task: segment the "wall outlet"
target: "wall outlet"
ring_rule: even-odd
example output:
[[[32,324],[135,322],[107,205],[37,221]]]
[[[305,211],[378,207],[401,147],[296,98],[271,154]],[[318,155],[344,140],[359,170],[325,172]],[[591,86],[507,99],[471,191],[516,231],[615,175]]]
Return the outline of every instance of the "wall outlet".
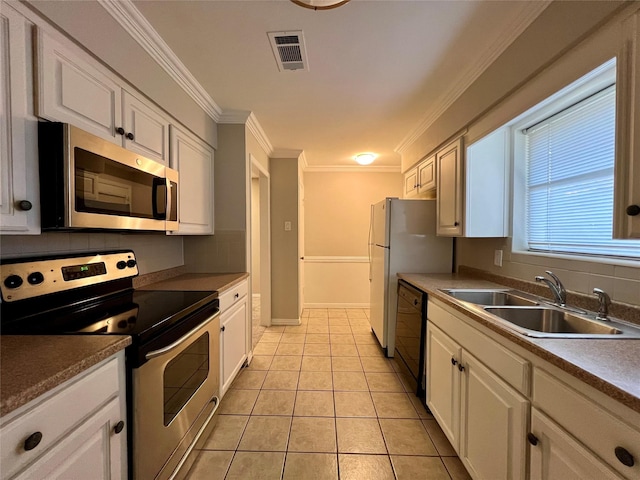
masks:
[[[287,231],[291,231],[292,229],[292,222],[290,221],[285,221],[284,224],[284,230]]]
[[[494,264],[495,266],[502,267],[503,255],[503,250],[495,250],[494,253]]]

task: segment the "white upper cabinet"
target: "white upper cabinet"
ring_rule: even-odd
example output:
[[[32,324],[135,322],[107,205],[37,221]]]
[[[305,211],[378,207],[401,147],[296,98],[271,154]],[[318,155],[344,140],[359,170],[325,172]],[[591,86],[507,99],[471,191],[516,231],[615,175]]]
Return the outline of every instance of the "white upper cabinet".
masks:
[[[463,155],[462,138],[436,153],[437,173],[438,235],[472,237],[506,237],[509,233],[509,179],[510,173],[508,151],[508,129],[502,128],[469,145]]]
[[[151,159],[167,164],[169,149],[169,117],[158,107],[125,90],[116,77],[77,47],[59,42],[39,28],[37,44],[38,94],[37,113],[39,117],[49,120],[69,123]]]
[[[462,211],[463,194],[462,173],[463,163],[462,156],[463,152],[462,143],[462,137],[455,142],[436,153],[437,187],[437,234],[444,236],[461,236],[463,232],[462,221],[463,209]]]
[[[617,95],[616,106],[617,112],[615,182],[614,196],[615,200],[614,213],[614,238],[640,238],[640,144],[638,140],[640,136],[640,85],[640,12],[637,12],[624,23],[624,34],[620,52],[617,70]]]
[[[404,175],[404,198],[409,198],[416,197],[418,192],[418,169],[419,168],[415,167],[410,170]]]
[[[187,131],[172,125],[170,129],[171,149],[170,166],[179,172],[179,202],[178,206],[179,228],[176,234],[213,234],[213,184],[213,173],[214,151],[209,145]]]
[[[32,114],[32,60],[30,34],[31,23],[9,5],[3,2],[0,12],[0,198],[0,234],[40,234],[40,213],[39,204],[37,142],[32,141],[37,136],[37,120]]]
[[[435,174],[436,170],[436,157],[434,155],[424,160],[404,174],[404,198],[421,197],[428,197],[428,193],[433,191],[436,187],[436,178]]]

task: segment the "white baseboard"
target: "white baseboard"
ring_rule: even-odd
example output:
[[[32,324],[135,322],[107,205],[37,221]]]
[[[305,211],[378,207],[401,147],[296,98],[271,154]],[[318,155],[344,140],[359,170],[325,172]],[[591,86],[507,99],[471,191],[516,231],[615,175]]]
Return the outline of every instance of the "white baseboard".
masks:
[[[305,309],[320,308],[359,308],[366,309],[370,308],[370,303],[305,303],[304,306]]]
[[[282,319],[272,318],[271,321],[271,325],[278,326],[284,325],[287,326],[296,326],[301,324],[300,319],[298,318]]]

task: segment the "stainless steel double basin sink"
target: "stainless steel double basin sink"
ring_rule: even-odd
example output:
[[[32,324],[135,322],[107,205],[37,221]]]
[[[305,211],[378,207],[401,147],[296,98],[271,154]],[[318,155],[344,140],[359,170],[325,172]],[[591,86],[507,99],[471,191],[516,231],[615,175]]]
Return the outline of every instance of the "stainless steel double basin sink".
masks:
[[[631,325],[617,320],[598,320],[595,313],[576,310],[547,303],[543,300],[516,290],[502,289],[448,289],[442,291],[459,301],[467,303],[492,315],[506,327],[527,336],[542,338],[593,338],[640,339],[640,328]]]

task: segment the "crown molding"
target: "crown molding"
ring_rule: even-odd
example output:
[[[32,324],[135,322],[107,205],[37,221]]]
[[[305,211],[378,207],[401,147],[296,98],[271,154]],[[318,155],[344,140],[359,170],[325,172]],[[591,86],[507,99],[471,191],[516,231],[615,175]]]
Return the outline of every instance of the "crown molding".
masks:
[[[272,151],[270,156],[271,158],[286,159],[292,158],[299,159],[302,154],[303,154],[303,150],[297,149],[276,149]]]
[[[470,87],[473,83],[542,12],[550,4],[552,0],[544,0],[535,2],[526,2],[526,6],[507,28],[503,32],[492,46],[485,50],[484,54],[476,57],[476,61],[471,63],[465,74],[435,101],[415,129],[410,132],[394,150],[402,155],[462,94],[466,89]]]
[[[224,111],[220,117],[219,124],[244,124],[254,136],[267,156],[272,156],[273,148],[269,140],[261,126],[256,116],[250,111]]]
[[[302,171],[305,171],[308,167],[308,163],[304,151],[302,151],[299,158],[300,168],[301,166]]]
[[[221,109],[207,92],[136,7],[131,0],[97,0],[101,5],[123,28],[156,62],[214,121],[219,122],[222,113]]]
[[[225,110],[220,116],[219,123],[224,124],[246,124],[252,112],[248,111]]]
[[[305,173],[401,173],[401,166],[361,166],[355,165],[351,166],[339,165],[308,165],[303,169]]]

